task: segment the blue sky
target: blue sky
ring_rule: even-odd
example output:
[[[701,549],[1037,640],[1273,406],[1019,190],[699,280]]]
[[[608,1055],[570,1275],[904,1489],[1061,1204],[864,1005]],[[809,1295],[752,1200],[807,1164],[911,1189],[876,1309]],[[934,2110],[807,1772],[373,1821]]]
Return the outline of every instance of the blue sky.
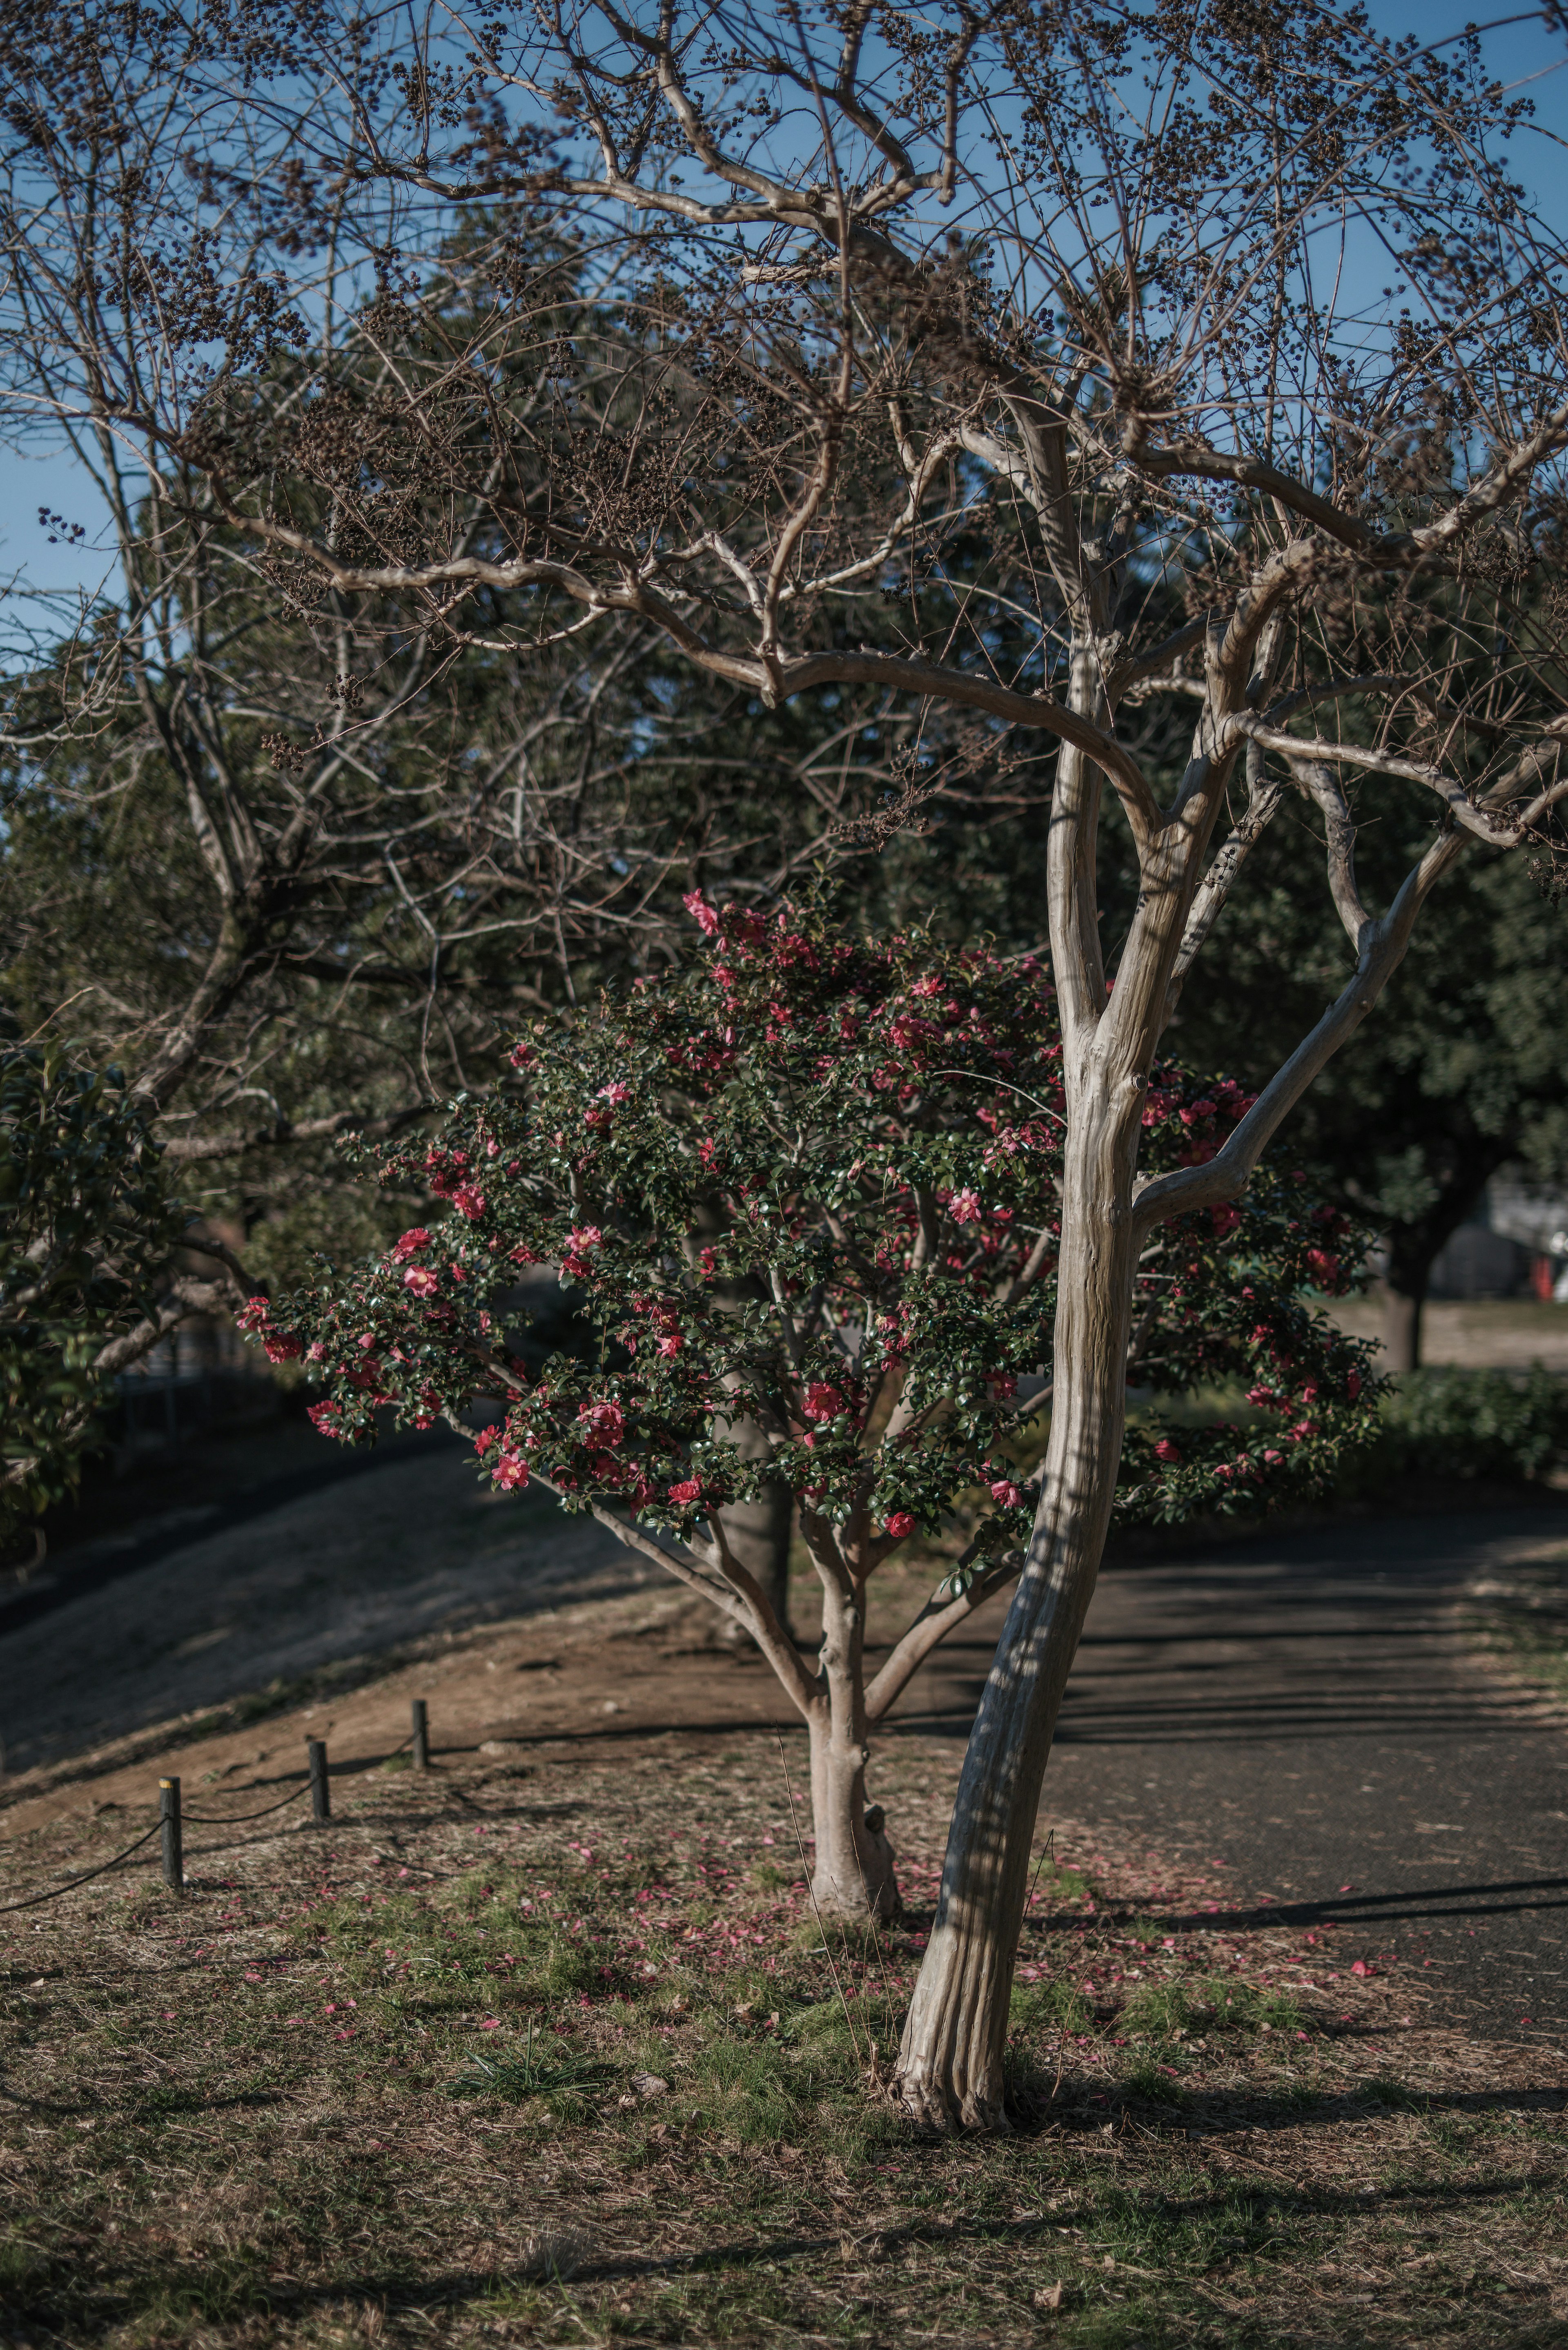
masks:
[[[13,594],[73,597],[113,582],[114,558],[108,516],[90,481],[65,449],[9,452],[0,479],[0,582]],[[1527,82],[1542,130],[1568,140],[1568,63],[1542,74],[1559,57],[1568,62],[1568,37],[1551,32],[1539,13],[1532,13],[1487,34],[1488,60],[1505,81]],[[1548,216],[1568,221],[1568,153],[1547,138],[1528,134],[1515,144],[1514,165]],[[1377,29],[1390,35],[1414,34],[1427,42],[1464,28],[1473,12],[1443,5],[1417,5],[1413,0],[1375,0],[1369,14]],[[77,546],[38,524],[39,507],[85,527],[86,537]],[[12,628],[0,632],[15,638],[17,614],[13,607]]]

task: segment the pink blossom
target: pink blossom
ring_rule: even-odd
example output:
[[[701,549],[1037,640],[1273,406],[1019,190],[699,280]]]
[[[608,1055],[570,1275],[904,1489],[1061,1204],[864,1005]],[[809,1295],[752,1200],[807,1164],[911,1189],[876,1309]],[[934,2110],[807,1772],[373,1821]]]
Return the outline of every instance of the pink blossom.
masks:
[[[438,1274],[431,1269],[424,1266],[410,1265],[404,1273],[403,1280],[405,1288],[421,1297],[432,1295],[439,1287]]]
[[[524,1040],[520,1040],[513,1046],[509,1058],[514,1068],[521,1070],[528,1066],[533,1061],[535,1056],[532,1045]]]
[[[1241,1212],[1232,1205],[1227,1203],[1217,1206],[1211,1210],[1211,1218],[1216,1237],[1223,1239],[1239,1227],[1241,1222]]]
[[[979,1222],[982,1212],[981,1204],[977,1193],[971,1189],[967,1188],[952,1194],[949,1205],[949,1210],[954,1222],[961,1226]]]
[[[697,922],[705,936],[713,936],[720,930],[720,918],[718,912],[703,897],[700,889],[694,889],[683,896],[682,902],[688,911]]]
[[[339,1406],[335,1401],[324,1400],[308,1408],[307,1416],[319,1432],[330,1436],[336,1436],[339,1433],[337,1424],[341,1417]]]
[[[625,1427],[624,1413],[619,1404],[611,1399],[596,1403],[586,1403],[579,1408],[578,1419],[583,1423],[586,1440],[611,1449],[624,1441]]]
[[[516,1451],[503,1451],[493,1471],[493,1483],[504,1490],[526,1488],[531,1473],[527,1461]]]
[[[402,1262],[430,1245],[430,1233],[425,1228],[411,1228],[404,1232],[395,1243],[390,1253],[394,1261]]]
[[[459,1187],[452,1195],[452,1203],[468,1221],[476,1221],[484,1213],[486,1202],[483,1195],[472,1182],[466,1182]]]
[[[915,1520],[913,1514],[907,1511],[895,1511],[885,1521],[885,1530],[888,1535],[896,1541],[905,1538],[915,1530]]]
[[[659,1356],[667,1359],[672,1359],[680,1354],[683,1347],[684,1340],[679,1334],[670,1333],[659,1338],[657,1350]]]
[[[250,1298],[236,1317],[238,1326],[244,1331],[254,1331],[265,1326],[270,1310],[268,1298],[257,1294]]]
[[[269,1361],[278,1363],[297,1357],[303,1354],[303,1340],[295,1334],[267,1331],[264,1337],[265,1351]]]
[[[991,1483],[989,1490],[992,1498],[1002,1506],[1009,1508],[1018,1507],[1023,1498],[1022,1488],[1012,1481],[1002,1479]]]
[[[845,1399],[840,1390],[831,1384],[818,1381],[809,1384],[805,1391],[804,1405],[805,1417],[815,1421],[831,1420],[843,1409]]]
[[[630,1088],[624,1082],[617,1081],[599,1089],[597,1098],[608,1101],[616,1107],[630,1098]]]
[[[1181,1459],[1180,1452],[1169,1438],[1161,1438],[1154,1447],[1155,1457],[1168,1465],[1179,1465]]]
[[[669,1499],[680,1505],[689,1505],[694,1503],[701,1498],[701,1480],[693,1477],[670,1486],[668,1490]]]
[[[601,1228],[592,1225],[580,1228],[573,1228],[569,1235],[569,1246],[573,1254],[580,1257],[584,1253],[601,1245],[603,1237]]]
[[[476,1451],[482,1456],[492,1445],[501,1440],[504,1431],[499,1424],[493,1423],[477,1432],[473,1440]]]

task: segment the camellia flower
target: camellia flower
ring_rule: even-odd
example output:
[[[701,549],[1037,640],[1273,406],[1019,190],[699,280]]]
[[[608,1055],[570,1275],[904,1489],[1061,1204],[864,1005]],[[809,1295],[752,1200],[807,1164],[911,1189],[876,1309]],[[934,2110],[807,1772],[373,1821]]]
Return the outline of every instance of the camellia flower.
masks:
[[[404,1287],[419,1297],[432,1295],[439,1287],[438,1274],[427,1266],[410,1265],[405,1271],[403,1277]]]
[[[586,1403],[579,1408],[578,1416],[587,1439],[607,1448],[616,1448],[623,1442],[625,1431],[624,1414],[620,1405],[611,1399],[596,1403]]]
[[[1181,1460],[1181,1453],[1169,1438],[1162,1438],[1156,1443],[1154,1450],[1156,1457],[1168,1465],[1179,1465]]]
[[[337,1435],[340,1418],[340,1406],[328,1399],[308,1407],[307,1416],[319,1432],[330,1436]]]
[[[502,1439],[504,1431],[499,1424],[492,1423],[477,1432],[473,1440],[476,1451],[482,1455]]]
[[[657,1352],[663,1357],[672,1359],[680,1353],[684,1341],[679,1334],[670,1333],[659,1338]]]
[[[596,1098],[607,1101],[617,1106],[630,1098],[630,1088],[624,1082],[617,1081],[599,1088]]]
[[[569,1246],[573,1254],[579,1256],[601,1244],[603,1236],[601,1229],[594,1224],[582,1227],[574,1227],[569,1233]]]
[[[268,1360],[275,1364],[300,1357],[304,1350],[303,1340],[296,1335],[267,1330],[264,1336],[264,1346]]]
[[[682,903],[706,936],[714,936],[720,929],[720,917],[716,909],[704,899],[700,889],[695,889],[682,896]]]
[[[668,1490],[670,1500],[680,1504],[688,1505],[694,1503],[701,1498],[701,1481],[695,1477],[670,1486]]]
[[[477,1221],[484,1212],[486,1204],[484,1196],[473,1183],[464,1183],[452,1193],[452,1203],[468,1221]]]
[[[522,1455],[514,1451],[503,1451],[493,1471],[493,1483],[504,1490],[519,1490],[527,1486],[530,1476],[529,1463]]]
[[[980,1222],[982,1212],[981,1204],[978,1195],[973,1190],[966,1188],[954,1193],[949,1203],[949,1210],[954,1222],[961,1226]]]
[[[845,1399],[840,1390],[830,1383],[819,1382],[809,1383],[805,1390],[803,1407],[805,1418],[816,1421],[832,1420],[845,1407]]]
[[[912,1513],[907,1511],[896,1511],[885,1520],[885,1532],[895,1540],[901,1540],[914,1532],[916,1523]]]
[[[992,1483],[989,1488],[992,1497],[1002,1506],[1009,1508],[1018,1507],[1024,1496],[1022,1488],[1012,1481],[1002,1479]]]
[[[430,1245],[431,1235],[425,1228],[411,1228],[404,1232],[392,1247],[391,1255],[395,1261],[402,1262]]]

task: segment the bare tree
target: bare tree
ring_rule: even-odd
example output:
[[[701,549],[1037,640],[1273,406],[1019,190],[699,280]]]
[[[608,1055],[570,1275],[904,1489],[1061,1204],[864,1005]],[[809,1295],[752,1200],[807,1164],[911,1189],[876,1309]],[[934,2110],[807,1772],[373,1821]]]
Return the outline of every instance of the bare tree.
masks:
[[[80,395],[108,429],[200,475],[208,510],[294,594],[304,578],[409,638],[471,639],[483,599],[502,599],[494,637],[607,661],[623,630],[654,629],[694,668],[782,711],[799,696],[871,692],[919,716],[911,742],[1054,740],[1046,917],[1063,1022],[1065,1114],[1053,1419],[1034,1530],[966,1757],[937,1920],[906,2027],[898,2085],[917,2115],[997,2126],[1012,1960],[1053,1724],[1096,1574],[1121,1450],[1134,1276],[1160,1222],[1239,1193],[1279,1123],[1376,1004],[1428,899],[1458,858],[1518,848],[1550,864],[1563,728],[1559,594],[1524,592],[1561,558],[1568,402],[1561,247],[1512,177],[1530,103],[1494,83],[1474,31],[1437,47],[1382,39],[1358,14],[1282,5],[932,7],[737,6],[719,14],[552,1],[524,16],[461,17],[375,58],[322,16],[286,36],[335,103],[297,131],[300,249],[395,253],[402,319],[450,301],[454,224],[488,222],[462,260],[474,292],[463,337],[404,349],[344,423],[358,462],[317,451],[330,385],[284,401],[244,349],[181,392],[105,377]],[[1211,1159],[1139,1180],[1147,1073],[1183,985],[1225,985],[1219,920],[1254,845],[1285,804],[1317,829],[1348,951],[1345,987]],[[562,327],[557,287],[498,275],[506,212],[548,195],[571,212],[594,265],[594,318]],[[1355,837],[1389,791],[1426,795],[1433,838],[1380,910],[1356,882]],[[1139,899],[1118,951],[1100,941],[1096,854],[1106,788],[1138,864]],[[1169,787],[1137,750],[1130,715],[1154,700],[1185,713],[1191,750]],[[224,232],[281,203],[233,142]],[[851,618],[872,594],[900,618],[900,643],[868,643]],[[509,389],[530,369],[551,389],[525,408]]]

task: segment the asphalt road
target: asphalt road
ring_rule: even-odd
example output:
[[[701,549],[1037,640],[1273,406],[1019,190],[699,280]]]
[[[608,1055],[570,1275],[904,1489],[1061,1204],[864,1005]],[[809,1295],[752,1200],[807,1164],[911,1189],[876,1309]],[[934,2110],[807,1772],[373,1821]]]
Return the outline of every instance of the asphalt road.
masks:
[[[1266,1910],[1310,1928],[1332,1918],[1358,1952],[1395,1951],[1415,1962],[1434,2002],[1485,2032],[1560,2043],[1568,2029],[1568,1731],[1553,1711],[1484,1663],[1455,1618],[1469,1583],[1514,1558],[1568,1547],[1568,1508],[1362,1522],[1249,1544],[1214,1555],[1106,1572],[1092,1607],[1048,1775],[1043,1811],[1147,1835],[1148,1850],[1220,1865],[1239,1918]],[[989,1640],[954,1656],[928,1725],[964,1734],[990,1653]]]
[[[1456,1619],[1468,1584],[1521,1555],[1568,1545],[1568,1506],[1341,1524],[1104,1575],[1093,1606],[1045,1789],[1044,1811],[1147,1835],[1149,1850],[1220,1863],[1238,1913],[1338,1920],[1364,1950],[1396,1950],[1423,1965],[1423,1987],[1484,2031],[1556,2038],[1568,2030],[1568,1728],[1478,1657]],[[458,1441],[401,1440],[368,1457],[308,1445],[258,1453],[251,1479],[173,1497],[161,1513],[66,1552],[37,1582],[0,1599],[0,1731],[11,1770],[73,1752],[134,1729],[442,1627],[623,1591],[657,1575],[588,1521],[564,1519],[549,1503],[490,1496]],[[996,1634],[990,1610],[969,1640],[940,1650],[900,1709],[905,1727],[964,1736]]]

